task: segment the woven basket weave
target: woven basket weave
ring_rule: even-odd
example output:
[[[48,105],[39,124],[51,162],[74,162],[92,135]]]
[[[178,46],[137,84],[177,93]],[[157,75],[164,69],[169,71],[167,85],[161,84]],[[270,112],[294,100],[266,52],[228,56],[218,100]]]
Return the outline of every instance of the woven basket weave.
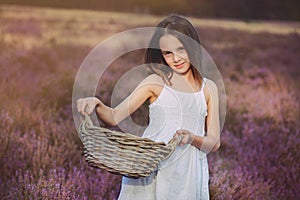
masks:
[[[143,138],[127,133],[117,131],[113,131],[102,127],[94,126],[89,116],[86,115],[79,128],[80,138],[84,146],[84,154],[87,161],[91,165],[108,171],[114,173],[133,178],[146,177],[156,170],[159,162],[169,157],[174,151],[180,140],[176,140],[172,139],[167,145],[163,142],[156,142],[147,138]]]

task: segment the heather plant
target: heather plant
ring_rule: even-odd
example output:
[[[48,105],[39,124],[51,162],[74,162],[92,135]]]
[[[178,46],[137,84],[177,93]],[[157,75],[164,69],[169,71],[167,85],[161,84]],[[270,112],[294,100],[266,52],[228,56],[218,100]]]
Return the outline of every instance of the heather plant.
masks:
[[[39,22],[38,19],[15,19],[11,19],[11,18],[5,21],[7,25],[4,31],[10,34],[19,35],[28,35],[34,37],[40,37],[42,33],[42,30]]]
[[[84,160],[82,153],[82,145],[77,135],[72,117],[71,102],[73,82],[77,70],[86,55],[102,39],[131,26],[141,26],[153,23],[153,18],[143,17],[143,21],[123,21],[124,16],[117,14],[110,16],[91,12],[81,13],[81,19],[75,11],[57,11],[50,9],[41,10],[37,8],[10,7],[1,8],[0,29],[0,151],[0,199],[116,199],[120,188],[120,177],[89,166]],[[221,147],[218,152],[209,154],[211,199],[299,199],[298,189],[300,185],[299,158],[300,141],[299,68],[299,33],[293,32],[283,35],[275,33],[245,31],[238,27],[226,28],[199,26],[199,32],[205,47],[217,63],[224,79],[227,96],[227,113],[225,125],[221,137]],[[113,62],[100,80],[97,95],[109,105],[111,93],[116,82],[131,67],[142,63],[142,52],[132,52]],[[139,123],[143,123],[146,110],[135,114],[134,119]]]
[[[299,164],[294,161],[300,154],[296,151],[299,147],[299,129],[286,129],[288,128],[278,126],[268,122],[259,125],[252,121],[242,120],[244,124],[239,133],[228,131],[224,131],[222,152],[220,157],[227,155],[227,163],[226,167],[223,167],[224,173],[229,169],[242,168],[246,172],[248,176],[252,177],[251,181],[258,185],[262,184],[265,187],[259,187],[261,191],[263,188],[268,189],[270,198],[288,199],[293,198],[296,193],[296,188],[299,184],[299,172],[298,174]],[[236,184],[236,179],[229,178],[230,180],[228,184]],[[219,171],[216,175],[216,181],[221,177],[218,177]],[[289,190],[285,187],[289,185]],[[214,158],[214,162],[218,162]],[[239,193],[236,195],[244,195]],[[257,200],[261,198],[253,198]],[[294,167],[288,167],[292,165]],[[215,184],[219,184],[217,181]]]
[[[14,179],[12,185],[10,193],[14,194],[14,199],[71,199],[69,200],[78,199],[114,199],[119,189],[109,190],[105,188],[105,184],[117,184],[113,181],[120,181],[117,179],[111,179],[108,174],[104,174],[97,170],[90,174],[89,172],[94,171],[90,168],[86,168],[86,166],[80,168],[74,167],[69,169],[68,171],[64,168],[55,168],[50,170],[45,174],[44,170],[39,170],[39,173],[37,177],[34,177],[31,173],[31,171],[17,171]],[[100,177],[95,177],[96,174]]]

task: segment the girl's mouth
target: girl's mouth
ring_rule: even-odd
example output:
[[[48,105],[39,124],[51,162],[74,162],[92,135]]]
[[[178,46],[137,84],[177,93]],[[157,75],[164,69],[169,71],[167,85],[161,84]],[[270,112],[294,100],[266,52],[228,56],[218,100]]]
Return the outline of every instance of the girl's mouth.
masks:
[[[183,67],[184,65],[184,63],[179,64],[174,65],[175,67],[175,68],[179,69]]]

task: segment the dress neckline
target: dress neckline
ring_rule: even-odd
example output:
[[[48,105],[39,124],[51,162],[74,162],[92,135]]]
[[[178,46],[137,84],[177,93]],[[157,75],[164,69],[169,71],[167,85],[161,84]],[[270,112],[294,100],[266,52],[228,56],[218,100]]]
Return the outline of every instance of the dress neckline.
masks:
[[[194,94],[192,95],[198,94],[202,92],[203,92],[204,87],[205,83],[205,79],[204,77],[200,88],[199,91],[193,92],[188,92],[177,90],[171,87],[166,84],[164,84],[164,89],[166,87],[172,90],[173,91],[184,94]]]
[[[202,88],[198,91],[194,92],[188,92],[177,90],[171,87],[166,84],[163,86],[169,89],[178,93],[186,94],[190,94],[194,95],[202,92],[203,91]]]
[[[205,78],[203,78],[203,83],[202,81],[201,89],[199,91],[193,92],[186,92],[178,90],[175,89],[171,87],[166,84],[164,84],[162,89],[160,93],[156,99],[151,103],[149,105],[150,107],[154,105],[158,100],[159,99],[163,97],[161,97],[162,95],[165,91],[166,90],[170,90],[177,93],[181,94],[192,95],[197,95],[203,93],[204,89],[205,82]]]

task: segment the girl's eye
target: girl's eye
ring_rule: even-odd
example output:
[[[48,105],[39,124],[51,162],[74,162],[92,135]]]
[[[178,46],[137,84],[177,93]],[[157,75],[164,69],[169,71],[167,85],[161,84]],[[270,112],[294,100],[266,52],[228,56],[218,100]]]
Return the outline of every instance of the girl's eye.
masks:
[[[162,55],[166,56],[170,56],[171,54],[172,53],[167,51],[162,53],[164,54]]]
[[[185,51],[185,48],[183,47],[181,47],[177,49],[179,50],[177,51],[181,52]]]

